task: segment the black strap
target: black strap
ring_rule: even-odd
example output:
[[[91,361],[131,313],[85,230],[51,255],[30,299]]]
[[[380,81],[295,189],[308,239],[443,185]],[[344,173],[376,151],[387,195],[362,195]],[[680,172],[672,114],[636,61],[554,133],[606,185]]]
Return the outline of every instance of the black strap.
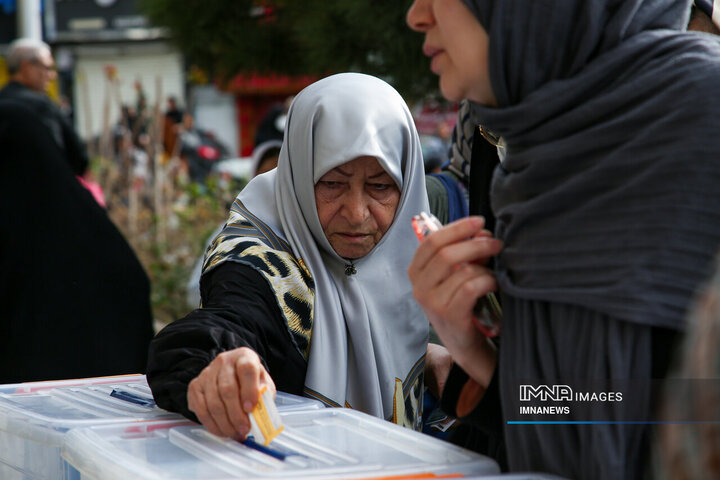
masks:
[[[482,215],[485,219],[485,228],[493,233],[495,222],[495,218],[490,207],[490,186],[493,173],[499,162],[497,148],[488,142],[480,133],[479,129],[475,127],[474,131],[471,158],[469,189],[469,211],[470,215]]]

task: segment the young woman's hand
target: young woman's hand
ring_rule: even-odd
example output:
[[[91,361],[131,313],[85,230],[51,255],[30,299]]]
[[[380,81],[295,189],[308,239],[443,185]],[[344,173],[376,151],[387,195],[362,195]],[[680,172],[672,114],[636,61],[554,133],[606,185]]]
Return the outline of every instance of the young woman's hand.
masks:
[[[413,294],[425,311],[436,332],[457,363],[472,377],[481,384],[488,385],[495,363],[495,351],[488,339],[478,330],[473,321],[473,307],[479,298],[496,289],[495,277],[486,266],[489,259],[500,252],[503,244],[484,229],[484,220],[480,217],[469,217],[454,222],[431,234],[422,241],[410,265],[408,273],[413,286]]]
[[[189,409],[195,413],[201,423],[213,434],[242,440],[246,437],[251,425],[248,415],[257,403],[261,389],[266,385],[275,394],[275,385],[256,352],[246,346],[220,353],[188,386],[187,398]]]

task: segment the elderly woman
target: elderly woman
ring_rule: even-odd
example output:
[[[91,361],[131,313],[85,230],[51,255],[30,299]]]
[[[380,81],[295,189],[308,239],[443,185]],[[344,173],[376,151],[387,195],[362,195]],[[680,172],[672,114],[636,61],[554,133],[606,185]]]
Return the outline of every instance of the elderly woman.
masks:
[[[412,295],[406,272],[417,243],[411,227],[411,217],[427,207],[423,165],[417,133],[405,102],[391,86],[376,78],[360,74],[340,74],[318,81],[298,94],[289,110],[286,133],[277,169],[253,179],[235,200],[228,223],[207,251],[201,285],[203,307],[163,329],[152,343],[147,375],[158,405],[201,421],[212,433],[243,438],[249,429],[248,413],[256,403],[262,385],[319,399],[327,405],[353,408],[417,429],[420,425],[423,374],[429,323]]]
[[[649,381],[664,376],[675,340],[684,329],[686,311],[696,289],[708,275],[720,241],[720,95],[720,42],[711,36],[684,31],[691,2],[674,0],[557,0],[537,2],[522,0],[416,0],[406,16],[410,27],[426,35],[423,50],[430,58],[444,96],[452,100],[471,99],[474,120],[504,139],[505,157],[494,171],[490,196],[497,240],[481,237],[465,242],[483,228],[482,218],[463,219],[429,236],[419,247],[409,270],[414,289],[436,331],[459,364],[446,383],[446,399],[466,421],[482,428],[498,427],[504,432],[510,470],[539,470],[579,479],[640,479],[647,470],[649,426],[656,400]],[[502,292],[504,319],[497,361],[493,346],[472,324],[474,300],[497,287]],[[600,401],[541,401],[557,385],[585,394],[603,394]],[[495,267],[495,278],[482,264],[499,250]],[[534,396],[522,396],[523,387],[536,389]],[[503,416],[490,408],[498,398]]]

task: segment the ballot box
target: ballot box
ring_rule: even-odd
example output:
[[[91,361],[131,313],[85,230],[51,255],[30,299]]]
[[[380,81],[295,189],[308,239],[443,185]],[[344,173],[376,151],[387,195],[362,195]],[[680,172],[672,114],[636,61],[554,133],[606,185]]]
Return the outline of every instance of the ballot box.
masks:
[[[67,475],[71,480],[180,479],[228,480],[233,479],[342,479],[459,478],[465,476],[499,475],[499,467],[492,459],[418,432],[413,431],[363,413],[343,408],[321,409],[280,413],[284,430],[268,445],[252,442],[242,442],[213,435],[200,425],[185,421],[170,421],[105,425],[72,430],[65,438],[62,455],[75,476]]]
[[[481,476],[466,477],[464,480],[571,480],[566,478],[548,474],[532,472],[527,472],[523,473],[508,473],[499,475]]]
[[[156,406],[144,374],[71,380],[0,385],[0,480],[59,480],[65,478],[65,464],[60,455],[63,438],[67,432],[75,428],[109,424],[146,422],[171,419],[182,420],[182,416],[167,411]],[[278,392],[276,402],[280,411],[291,411],[325,408],[319,401]]]
[[[144,375],[124,375],[120,376],[0,385],[0,478],[4,480],[59,480],[67,477],[66,465],[60,455],[63,439],[67,432],[75,428],[122,423],[150,422],[160,420],[183,420],[182,416],[164,410],[156,405]],[[324,405],[316,400],[278,392],[276,399],[278,410],[287,412],[324,409]]]
[[[63,438],[67,431],[73,428],[122,422],[138,422],[163,419],[182,418],[156,406],[144,375],[123,376],[5,385],[0,385],[0,478],[7,480],[63,479],[63,463],[60,453]]]

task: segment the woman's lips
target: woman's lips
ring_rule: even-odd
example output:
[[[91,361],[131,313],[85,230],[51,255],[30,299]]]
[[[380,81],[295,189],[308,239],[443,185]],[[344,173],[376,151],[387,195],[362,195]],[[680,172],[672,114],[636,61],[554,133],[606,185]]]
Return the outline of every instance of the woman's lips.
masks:
[[[440,48],[425,44],[424,46],[423,44],[423,54],[427,56],[432,58],[433,57],[442,51],[442,49]]]
[[[360,241],[367,237],[368,235],[369,234],[359,233],[339,233],[340,236],[346,240],[351,242],[356,241]]]
[[[445,51],[440,48],[429,45],[423,45],[423,54],[431,58],[431,63],[430,68],[433,73],[439,75],[439,68],[437,59],[438,55]]]

